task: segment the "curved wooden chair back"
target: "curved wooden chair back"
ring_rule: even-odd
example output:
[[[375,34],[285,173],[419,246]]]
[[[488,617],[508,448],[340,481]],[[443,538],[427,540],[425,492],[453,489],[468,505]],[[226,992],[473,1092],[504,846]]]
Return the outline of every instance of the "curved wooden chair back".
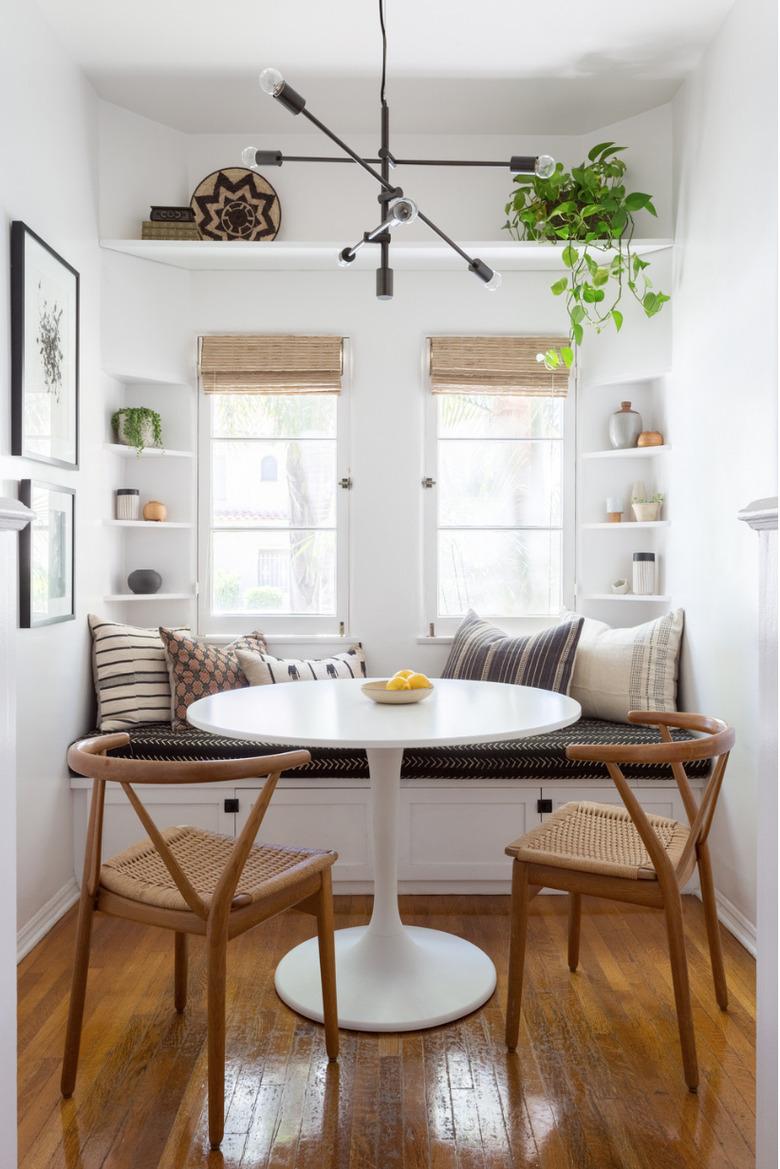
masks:
[[[111,756],[106,752],[127,745],[129,737],[125,732],[78,741],[68,750],[68,762],[72,770],[94,781],[88,826],[84,868],[84,882],[91,897],[98,890],[102,857],[102,836],[106,782],[115,782],[120,785],[184,900],[192,912],[205,921],[210,916],[228,914],[252,846],[282,771],[305,765],[310,761],[310,754],[304,750],[233,760],[199,761],[148,761]],[[219,878],[209,905],[205,903],[180,866],[162,834],[133,788],[132,784],[167,784],[208,782],[267,777]]]
[[[698,714],[677,712],[630,711],[627,718],[632,723],[658,727],[660,743],[641,744],[571,745],[566,752],[569,759],[604,763],[645,846],[660,880],[673,878],[680,887],[686,883],[693,871],[699,851],[706,845],[723,781],[730,752],[735,742],[735,731],[721,720]],[[620,764],[669,764],[678,786],[689,824],[689,838],[676,866],[673,870],[668,856],[621,769]],[[712,766],[701,799],[697,802],[685,770],[685,763],[703,759],[712,759]],[[679,741],[673,740],[670,727],[697,732],[696,738]]]

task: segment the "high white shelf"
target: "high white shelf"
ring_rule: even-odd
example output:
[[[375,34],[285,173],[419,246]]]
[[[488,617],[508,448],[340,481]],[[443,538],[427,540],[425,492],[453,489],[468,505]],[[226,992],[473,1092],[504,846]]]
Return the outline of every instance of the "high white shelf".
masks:
[[[337,261],[345,241],[315,242],[279,240],[254,242],[239,241],[103,239],[100,244],[104,249],[171,266],[193,270],[254,271],[340,271]],[[565,245],[503,239],[499,240],[460,243],[465,251],[501,271],[563,271],[562,251]],[[443,243],[435,239],[406,242],[394,239],[392,253],[393,268],[401,270],[455,271],[464,269],[464,260]],[[672,239],[633,239],[632,252],[643,257],[672,247]],[[370,270],[376,267],[376,249],[366,248],[360,251],[348,270]],[[615,253],[613,249],[606,249],[599,256],[600,262],[608,262]]]
[[[195,598],[195,592],[169,593],[159,593],[141,594],[128,593],[122,594],[109,594],[104,596],[103,601],[111,603],[117,603],[155,601],[188,601]]]
[[[669,526],[670,521],[664,520],[658,521],[628,521],[616,523],[608,522],[597,522],[585,523],[580,526],[584,529],[591,530],[608,530],[623,531],[641,529],[652,529],[665,528]]]
[[[156,529],[192,529],[193,525],[191,522],[165,521],[127,520],[107,519],[103,522],[108,526],[148,531]]]
[[[651,594],[639,595],[630,593],[624,594],[602,593],[583,594],[582,600],[597,601],[635,602],[644,603],[668,603],[672,600],[669,595]]]
[[[144,447],[140,453],[134,447],[119,443],[106,443],[104,447],[112,453],[122,457],[147,458],[194,458],[194,452],[187,450],[179,450],[167,448]]]
[[[643,459],[652,458],[666,453],[672,448],[667,444],[662,445],[621,449],[607,449],[582,452],[581,458],[585,460],[598,460],[607,459],[611,460],[626,459]]]

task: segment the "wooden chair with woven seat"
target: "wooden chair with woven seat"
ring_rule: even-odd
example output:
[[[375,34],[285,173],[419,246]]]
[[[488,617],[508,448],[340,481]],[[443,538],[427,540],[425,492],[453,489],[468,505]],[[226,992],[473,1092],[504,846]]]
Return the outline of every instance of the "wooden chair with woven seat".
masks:
[[[514,1052],[518,1039],[529,902],[543,887],[569,892],[568,962],[573,972],[578,966],[582,894],[591,895],[664,910],[685,1079],[692,1093],[698,1088],[698,1070],[683,927],[681,891],[698,865],[716,998],[721,1009],[727,1009],[728,998],[716,910],[711,862],[707,841],[729,755],[735,739],[734,731],[721,721],[698,714],[631,711],[628,721],[658,727],[661,742],[638,745],[573,745],[566,749],[570,759],[604,763],[626,807],[573,802],[559,808],[549,819],[508,846],[505,852],[513,857],[512,908],[506,1032],[507,1047]],[[670,764],[680,792],[689,825],[645,813],[619,764]],[[685,762],[712,759],[711,771],[698,804],[685,772]],[[699,737],[674,741],[670,727],[696,732]]]
[[[127,745],[129,735],[117,733],[75,743],[69,750],[68,761],[72,770],[93,780],[83,877],[78,916],[76,950],[61,1083],[62,1095],[70,1098],[75,1086],[86,990],[93,914],[98,911],[174,931],[174,1002],[177,1011],[184,1011],[187,996],[188,934],[206,937],[208,969],[207,986],[208,1121],[211,1148],[219,1148],[224,1130],[225,1023],[227,942],[292,905],[317,917],[326,1050],[331,1061],[338,1057],[338,1038],[331,874],[336,852],[253,844],[281,772],[310,762],[310,753],[302,750],[262,757],[202,762],[152,762],[107,755],[107,751]],[[134,789],[134,784],[173,784],[260,778],[268,776],[236,840],[187,826],[159,831]],[[101,865],[105,783],[119,782],[149,837]]]

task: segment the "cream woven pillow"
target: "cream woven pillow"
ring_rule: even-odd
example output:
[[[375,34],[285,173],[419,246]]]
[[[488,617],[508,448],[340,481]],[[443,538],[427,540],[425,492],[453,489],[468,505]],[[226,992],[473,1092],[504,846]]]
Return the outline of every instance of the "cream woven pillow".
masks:
[[[678,667],[684,620],[683,610],[679,609],[658,619],[630,628],[612,628],[602,622],[585,618],[576,653],[570,695],[582,706],[582,716],[626,723],[628,710],[676,711]],[[580,614],[566,613],[563,620],[578,619]]]

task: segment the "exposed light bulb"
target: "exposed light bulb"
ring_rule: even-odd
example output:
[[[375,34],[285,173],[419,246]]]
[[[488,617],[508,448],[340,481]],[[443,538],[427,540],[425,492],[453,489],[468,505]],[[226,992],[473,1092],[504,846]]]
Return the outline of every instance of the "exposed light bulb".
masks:
[[[346,247],[340,252],[338,259],[338,266],[342,268],[349,268],[356,258],[356,255],[354,251],[348,247]]]
[[[556,168],[556,162],[550,155],[541,155],[536,158],[534,166],[535,173],[539,178],[546,179],[552,176]]]
[[[399,197],[390,201],[388,205],[388,211],[391,217],[388,226],[393,227],[412,222],[418,217],[418,208],[414,201],[405,197]]]
[[[284,79],[280,71],[272,67],[267,67],[259,74],[259,83],[260,87],[268,96],[275,97],[279,94],[284,85]]]
[[[486,289],[492,292],[500,288],[502,284],[502,275],[498,272],[494,271],[490,279],[485,284]]]
[[[257,164],[257,148],[253,146],[246,146],[241,153],[241,160],[244,166],[250,169],[255,168]]]

